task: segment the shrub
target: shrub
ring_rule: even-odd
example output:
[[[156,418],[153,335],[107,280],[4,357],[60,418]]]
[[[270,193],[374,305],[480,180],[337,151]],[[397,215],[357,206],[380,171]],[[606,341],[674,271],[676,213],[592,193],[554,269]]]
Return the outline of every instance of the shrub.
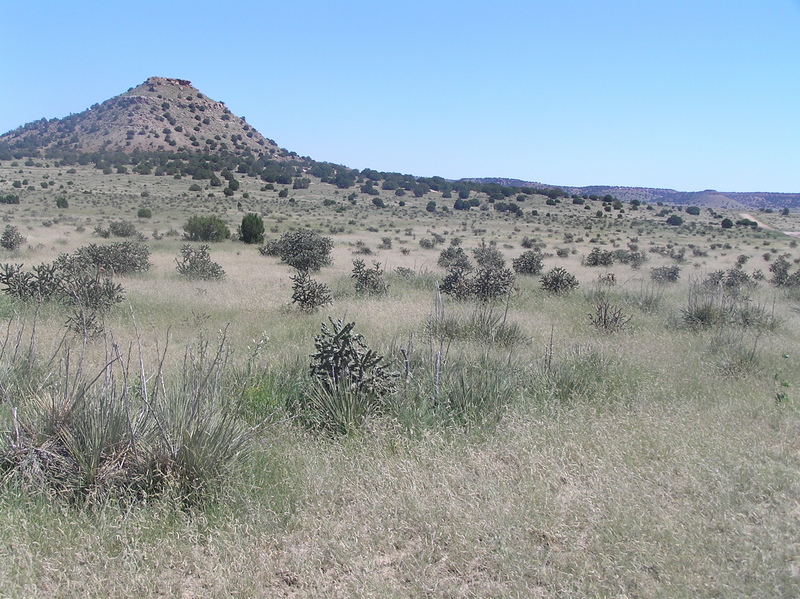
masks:
[[[741,269],[737,268],[733,268],[726,271],[720,270],[710,273],[703,282],[703,286],[708,289],[720,289],[725,293],[729,295],[736,296],[740,295],[743,291],[755,288],[757,284],[753,278]]]
[[[119,220],[121,221],[114,221],[109,224],[109,231],[111,235],[118,237],[131,237],[136,235],[137,233],[135,226],[130,222]]]
[[[730,218],[725,218],[720,222],[720,226],[724,229],[729,229],[733,227],[734,223]]]
[[[383,358],[367,347],[361,335],[353,333],[354,323],[344,324],[341,319],[336,321],[329,319],[331,326],[323,323],[321,334],[316,336],[314,342],[316,351],[311,357],[310,371],[312,382],[293,407],[297,411],[301,421],[309,427],[339,435],[346,434],[358,428],[369,415],[382,411],[386,397],[394,392],[397,375],[387,369],[383,363]]]
[[[269,241],[259,250],[263,255],[276,256],[280,257],[281,261],[300,271],[316,272],[323,267],[331,264],[330,254],[333,247],[333,242],[331,238],[321,236],[311,231],[303,229],[302,230],[287,232],[276,241]]]
[[[629,323],[631,319],[631,315],[624,315],[622,307],[611,304],[609,300],[601,293],[595,298],[594,307],[594,314],[589,315],[591,324],[600,331],[608,334],[622,331]]]
[[[184,238],[189,241],[218,242],[230,238],[230,231],[225,222],[216,216],[192,216],[183,227],[184,231]]]
[[[680,276],[680,267],[676,265],[672,265],[668,266],[656,267],[651,269],[651,279],[660,284],[674,283],[677,282]]]
[[[143,207],[138,209],[137,213],[137,217],[140,218],[151,218],[152,216],[152,209]]]
[[[543,257],[541,253],[535,250],[528,250],[519,256],[519,257],[512,260],[512,265],[513,269],[517,274],[526,275],[536,275],[540,274],[543,268]]]
[[[315,352],[311,355],[310,374],[314,384],[304,395],[300,406],[303,418],[309,425],[343,435],[361,424],[366,416],[380,409],[386,396],[394,392],[397,375],[387,369],[383,363],[383,358],[365,344],[362,335],[354,333],[355,322],[345,324],[342,320],[329,319],[330,327],[323,323],[321,333],[314,338]]]
[[[567,294],[579,286],[579,284],[576,277],[561,267],[555,267],[541,277],[541,285],[543,290],[556,294]]]
[[[373,255],[374,253],[370,247],[366,245],[366,244],[363,240],[359,240],[355,242],[356,249],[352,252],[357,255]]]
[[[92,244],[78,248],[72,256],[63,255],[59,256],[54,263],[61,269],[76,272],[84,271],[90,274],[97,273],[124,275],[130,273],[147,271],[151,265],[149,261],[150,252],[145,244],[134,242],[126,241],[102,245]]]
[[[459,300],[474,298],[484,302],[490,301],[507,294],[512,290],[515,280],[514,273],[508,268],[479,268],[473,274],[471,266],[466,267],[462,264],[457,264],[450,267],[440,286],[442,292]]]
[[[351,276],[354,280],[356,293],[381,294],[388,292],[388,286],[382,277],[384,273],[379,262],[373,262],[373,268],[367,269],[363,260],[355,260],[353,263],[353,268]]]
[[[444,268],[459,267],[465,270],[471,270],[472,268],[468,257],[462,247],[450,246],[441,252],[437,262],[438,265]]]
[[[584,265],[592,267],[603,266],[605,267],[613,265],[614,259],[613,252],[601,250],[600,248],[595,247],[583,261]]]
[[[263,243],[264,239],[264,231],[265,231],[263,219],[260,215],[253,213],[249,213],[243,217],[242,222],[239,228],[239,239],[243,242],[247,244]]]
[[[488,246],[482,241],[480,246],[474,249],[473,250],[473,257],[480,267],[490,269],[502,269],[505,265],[505,259],[502,253],[496,248],[492,246]]]
[[[74,265],[61,257],[55,263],[34,266],[30,272],[22,271],[22,265],[3,264],[0,268],[0,284],[4,285],[3,293],[24,301],[55,301],[75,310],[66,322],[68,329],[88,337],[99,335],[103,330],[102,318],[115,306],[123,300],[123,290],[121,285],[113,283],[109,277],[101,277],[99,272],[89,272]]]
[[[510,269],[504,268],[493,268],[479,268],[475,273],[471,281],[472,293],[479,300],[485,302],[493,300],[510,293],[513,288],[515,280],[514,274]]]
[[[56,199],[56,207],[60,209],[65,209],[69,208],[69,204],[67,198],[63,197],[60,197]]]
[[[293,284],[293,289],[292,302],[298,304],[301,310],[307,312],[311,312],[332,302],[332,298],[330,290],[327,286],[312,279],[307,271],[299,271],[291,277]]]
[[[27,238],[20,233],[17,227],[11,225],[7,225],[0,239],[0,246],[8,250],[14,251],[18,249],[27,241]]]
[[[466,268],[462,265],[454,265],[449,268],[440,286],[440,290],[444,293],[459,300],[464,300],[470,297],[472,293],[471,280],[469,276],[471,268]]]
[[[618,249],[611,252],[613,259],[623,264],[628,264],[634,269],[638,269],[647,259],[646,255],[640,251],[632,249]],[[629,245],[636,247],[634,243]]]
[[[666,221],[667,224],[673,226],[679,226],[683,224],[683,220],[680,216],[676,215],[672,214],[674,215],[669,216]]]
[[[800,270],[795,271],[793,274],[789,275],[790,264],[785,256],[781,256],[772,263],[769,270],[774,274],[770,282],[773,286],[787,288],[800,287]]]
[[[220,280],[225,277],[225,273],[221,266],[210,259],[209,249],[209,245],[202,245],[196,248],[187,244],[181,247],[180,252],[180,258],[176,258],[176,269],[180,275],[193,279],[208,280]]]

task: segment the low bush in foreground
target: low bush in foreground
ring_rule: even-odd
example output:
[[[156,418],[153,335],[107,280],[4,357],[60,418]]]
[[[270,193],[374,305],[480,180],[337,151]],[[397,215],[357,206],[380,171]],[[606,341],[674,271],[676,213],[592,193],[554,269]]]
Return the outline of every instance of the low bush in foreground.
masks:
[[[214,494],[231,470],[250,450],[250,429],[238,420],[238,411],[223,383],[228,368],[224,338],[214,352],[204,340],[187,349],[180,381],[163,381],[161,366],[154,378],[147,378],[142,370],[139,378],[126,379],[125,365],[130,358],[121,354],[118,345],[107,348],[112,358],[100,372],[82,376],[82,363],[74,364],[77,377],[56,382],[45,369],[33,369],[34,363],[8,360],[19,351],[5,345],[0,353],[5,360],[2,364],[6,401],[3,407],[0,440],[0,476],[24,489],[79,505],[104,503],[108,498],[128,502],[163,496],[176,496],[184,506],[198,505]]]

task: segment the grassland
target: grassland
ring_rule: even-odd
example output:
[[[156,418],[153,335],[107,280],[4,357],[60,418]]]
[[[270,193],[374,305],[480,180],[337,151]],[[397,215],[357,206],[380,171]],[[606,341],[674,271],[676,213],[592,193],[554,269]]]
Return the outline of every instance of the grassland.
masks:
[[[309,189],[263,190],[264,182],[244,177],[233,199],[209,187],[191,193],[189,179],[101,173],[90,167],[60,168],[0,164],[0,193],[20,193],[21,204],[0,206],[1,217],[28,238],[21,249],[0,256],[0,262],[37,264],[101,239],[93,231],[120,219],[134,222],[150,249],[153,266],[144,274],[118,278],[128,301],[105,319],[106,335],[85,347],[84,371],[101,372],[113,342],[136,364],[139,344],[148,382],[156,380],[160,363],[167,381],[180,379],[187,349],[205,338],[214,347],[224,329],[227,360],[221,388],[230,393],[256,434],[210,500],[189,508],[166,496],[133,501],[64,502],[5,475],[0,494],[0,596],[124,597],[795,597],[800,591],[800,295],[769,285],[769,265],[779,256],[800,257],[793,239],[777,231],[800,231],[797,215],[756,214],[777,232],[738,226],[725,231],[706,209],[697,217],[680,212],[685,225],[669,227],[661,208],[605,212],[600,202],[547,204],[545,196],[528,196],[522,219],[490,210],[441,211],[454,200],[381,192],[387,208],[374,207],[372,197],[313,181]],[[514,292],[494,308],[517,332],[507,341],[482,332],[447,337],[430,324],[442,311],[436,293],[439,253],[457,237],[468,252],[485,240],[511,259],[523,252],[523,239],[541,245],[547,269],[560,265],[578,277],[581,287],[567,296],[554,296],[541,289],[538,277],[518,277]],[[306,385],[314,337],[328,318],[345,318],[403,377],[383,411],[343,438],[307,429],[290,407]],[[246,212],[262,213],[269,238],[303,226],[334,238],[333,264],[314,276],[333,291],[333,304],[309,315],[291,305],[291,268],[237,241],[212,244],[211,255],[228,273],[224,282],[183,281],[174,269],[183,224],[193,214],[217,214],[234,229]],[[0,302],[5,348],[35,346],[36,379],[26,398],[62,388],[65,358],[64,308],[21,304],[3,295]],[[692,291],[714,271],[733,269],[747,256],[741,271],[765,275],[738,305],[752,317],[696,327],[685,319]],[[361,297],[354,292],[350,274],[354,257],[381,262],[390,287],[386,295]],[[621,249],[639,247],[649,260],[638,268],[618,263],[602,268],[581,264],[593,248]],[[600,293],[632,319],[624,330],[608,335],[589,323]],[[444,297],[444,316],[464,327],[487,309]],[[3,434],[11,427],[11,383],[22,386],[7,352],[3,360]],[[652,267],[679,265],[679,281],[657,285],[651,278]],[[429,250],[418,243],[437,234],[446,241]],[[82,340],[67,334],[67,344],[77,356]],[[141,206],[153,210],[150,220],[135,217]],[[70,208],[56,209],[55,198],[66,197]],[[373,255],[356,254],[362,241]],[[11,182],[28,179],[20,192]]]

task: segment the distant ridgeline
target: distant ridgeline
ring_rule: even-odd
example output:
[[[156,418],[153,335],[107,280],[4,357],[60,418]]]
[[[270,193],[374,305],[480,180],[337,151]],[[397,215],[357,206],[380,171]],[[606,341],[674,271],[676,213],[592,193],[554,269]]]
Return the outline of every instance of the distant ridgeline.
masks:
[[[548,201],[569,197],[567,192],[559,188],[535,189],[531,187],[463,180],[453,181],[438,177],[421,177],[393,172],[381,172],[371,169],[358,170],[335,164],[315,161],[306,157],[299,157],[277,160],[265,155],[255,156],[248,152],[238,155],[229,152],[203,153],[158,151],[148,152],[143,151],[125,152],[102,151],[78,153],[51,148],[44,152],[31,147],[10,149],[5,141],[0,141],[0,160],[24,160],[25,166],[33,166],[43,161],[51,162],[56,166],[92,165],[106,174],[112,173],[183,177],[199,180],[209,180],[212,187],[225,185],[221,179],[231,182],[236,174],[259,178],[265,182],[292,186],[296,189],[308,188],[310,181],[309,176],[319,178],[321,183],[331,184],[340,189],[355,188],[363,194],[379,195],[379,189],[394,191],[396,196],[402,197],[408,193],[420,198],[431,192],[438,192],[443,199],[454,198],[454,210],[467,210],[480,203],[473,197],[477,193],[485,193],[495,210],[521,214],[520,208],[512,202],[503,202],[510,198],[522,202],[531,194],[548,195]]]
[[[379,189],[394,190],[398,197],[410,192],[419,198],[430,192],[439,192],[443,199],[454,198],[453,210],[468,210],[476,205],[475,192],[484,192],[495,210],[521,215],[520,207],[508,198],[522,202],[530,194],[540,194],[548,197],[548,204],[570,197],[575,204],[585,199],[626,202],[633,207],[657,203],[737,209],[800,207],[800,194],[698,192],[679,192],[675,190],[608,186],[560,187],[512,179],[465,179],[453,181],[438,177],[423,177],[365,169],[361,171],[326,162],[317,162],[280,147],[230,111],[224,103],[210,99],[183,79],[151,77],[137,87],[77,114],[60,119],[43,119],[27,124],[0,136],[0,160],[50,161],[66,166],[91,164],[105,172],[149,174],[211,180],[211,185],[221,185],[220,176],[229,180],[237,173],[260,178],[266,182],[305,188],[310,184],[309,175],[345,190],[359,185],[362,193],[379,196]]]

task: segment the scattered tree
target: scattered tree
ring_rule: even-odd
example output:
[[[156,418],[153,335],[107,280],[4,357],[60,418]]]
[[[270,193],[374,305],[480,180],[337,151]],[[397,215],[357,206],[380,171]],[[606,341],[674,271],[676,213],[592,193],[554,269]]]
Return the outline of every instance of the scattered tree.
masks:
[[[249,213],[243,217],[242,222],[239,228],[239,238],[243,243],[250,244],[263,243],[264,239],[264,233],[265,229],[263,219],[261,216],[255,213]]]

